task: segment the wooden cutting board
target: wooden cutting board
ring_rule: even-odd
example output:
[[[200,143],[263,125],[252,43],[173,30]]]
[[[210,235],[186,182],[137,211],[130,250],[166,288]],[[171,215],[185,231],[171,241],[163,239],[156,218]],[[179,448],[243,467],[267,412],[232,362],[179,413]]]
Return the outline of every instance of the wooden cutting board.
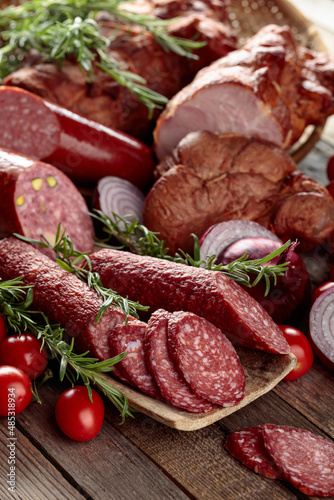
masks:
[[[297,361],[296,357],[292,354],[284,355],[275,355],[243,348],[236,348],[246,375],[246,386],[244,399],[236,406],[224,408],[219,408],[207,413],[202,413],[198,414],[185,411],[150,397],[123,383],[111,376],[108,377],[114,386],[120,390],[128,399],[131,407],[168,426],[179,430],[188,431],[196,430],[207,426],[227,416],[248,404],[269,391],[279,383],[291,370],[295,365]]]

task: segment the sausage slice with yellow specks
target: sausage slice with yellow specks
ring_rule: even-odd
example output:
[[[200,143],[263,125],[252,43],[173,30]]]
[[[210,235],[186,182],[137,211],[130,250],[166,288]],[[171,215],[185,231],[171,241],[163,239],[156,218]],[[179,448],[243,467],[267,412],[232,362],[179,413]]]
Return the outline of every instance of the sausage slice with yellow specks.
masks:
[[[25,156],[6,150],[0,150],[0,238],[14,233],[18,233],[33,239],[40,240],[43,235],[50,243],[54,242],[59,222],[69,236],[75,248],[82,252],[89,252],[93,250],[94,243],[93,238],[93,223],[88,213],[88,209],[85,201],[71,180],[54,166],[34,160]],[[39,248],[43,252],[52,257],[52,250]]]

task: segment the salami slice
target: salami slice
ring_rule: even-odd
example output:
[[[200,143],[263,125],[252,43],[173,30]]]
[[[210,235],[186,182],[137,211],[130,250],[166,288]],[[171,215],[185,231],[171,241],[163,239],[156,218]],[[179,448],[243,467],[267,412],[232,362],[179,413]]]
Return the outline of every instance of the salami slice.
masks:
[[[290,348],[281,331],[276,324],[255,299],[254,299],[234,281],[221,273],[184,265],[162,259],[137,255],[127,252],[108,249],[104,249],[91,255],[93,270],[98,272],[104,285],[131,299],[150,306],[150,312],[162,308],[170,312],[182,310],[192,312],[206,319],[220,329],[234,344],[261,350],[268,352],[285,354],[290,352]]]
[[[215,405],[195,395],[183,378],[179,374],[176,369],[173,361],[169,354],[167,338],[167,330],[169,313],[163,310],[158,310],[150,318],[146,332],[145,341],[145,352],[146,362],[150,372],[157,384],[163,397],[173,405],[191,412],[207,412],[214,409]]]
[[[159,389],[147,368],[144,352],[144,341],[147,324],[138,320],[134,320],[124,325],[116,325],[109,339],[110,347],[112,355],[115,356],[127,351],[125,358],[116,365],[120,373],[129,383],[143,392],[155,398],[162,399]]]
[[[262,426],[258,426],[254,427],[251,427],[229,434],[226,440],[225,447],[233,457],[237,459],[244,465],[257,473],[269,478],[276,479],[280,479],[282,475],[281,471],[278,469],[265,448],[262,432]]]
[[[62,222],[62,229],[66,231],[76,249],[82,252],[92,252],[94,245],[93,236],[94,232],[92,220],[88,213],[88,208],[82,196],[69,178],[55,167],[9,151],[0,150],[0,237],[7,236],[15,232],[40,241],[42,234],[53,245],[58,226]],[[38,247],[41,251],[52,257],[52,251]]]
[[[44,313],[52,324],[58,324],[65,329],[67,334],[75,339],[75,348],[82,352],[90,351],[91,355],[103,360],[111,357],[108,340],[110,334],[117,323],[125,323],[125,315],[119,307],[110,306],[103,314],[99,321],[95,323],[96,317],[103,303],[102,299],[82,281],[70,272],[66,271],[55,262],[30,245],[14,237],[10,237],[0,240],[0,279],[8,280],[23,276],[23,284],[33,286],[34,293],[32,306],[34,310],[38,310]]]
[[[334,495],[334,443],[309,431],[286,426],[278,426],[270,424],[263,425],[263,437],[265,446],[269,454],[283,474],[283,477],[290,482],[293,486],[306,495],[329,496]]]
[[[169,351],[178,370],[196,395],[219,405],[226,407],[237,405],[243,398],[245,389],[245,376],[237,354],[233,346],[217,327],[200,317],[192,313],[179,311],[172,314],[168,321],[168,341]]]

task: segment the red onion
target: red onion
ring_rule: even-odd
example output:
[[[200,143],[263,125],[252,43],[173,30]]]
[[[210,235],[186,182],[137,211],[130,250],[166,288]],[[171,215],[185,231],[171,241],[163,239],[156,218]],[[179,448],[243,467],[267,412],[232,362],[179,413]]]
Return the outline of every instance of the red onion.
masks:
[[[142,212],[145,196],[137,187],[128,181],[117,177],[108,176],[99,180],[93,195],[92,206],[107,215],[113,220],[112,212],[116,213],[121,216],[129,215],[128,220],[132,221],[138,219],[140,224],[142,224]]]
[[[280,243],[282,245],[282,241],[274,234],[263,226],[253,221],[241,220],[233,220],[219,223],[209,228],[200,239],[200,255],[202,260],[211,255],[216,255],[219,263],[220,256],[224,251],[224,250],[237,240],[253,237],[260,237],[267,238]]]
[[[309,320],[309,333],[312,346],[317,356],[329,369],[334,370],[334,290],[332,287],[320,295],[315,301],[310,311]]]
[[[272,283],[269,294],[265,296],[266,285],[263,279],[253,288],[244,287],[246,291],[258,301],[277,323],[281,324],[285,322],[297,308],[303,304],[303,301],[309,299],[310,291],[310,282],[308,273],[305,264],[299,255],[295,253],[293,244],[291,245],[286,254],[277,256],[269,265],[273,265],[284,262],[290,262],[289,267],[284,276],[278,277],[276,286]],[[224,265],[237,259],[247,252],[249,259],[258,259],[267,255],[282,246],[282,242],[267,238],[261,237],[242,238],[233,243],[219,254],[219,261]]]

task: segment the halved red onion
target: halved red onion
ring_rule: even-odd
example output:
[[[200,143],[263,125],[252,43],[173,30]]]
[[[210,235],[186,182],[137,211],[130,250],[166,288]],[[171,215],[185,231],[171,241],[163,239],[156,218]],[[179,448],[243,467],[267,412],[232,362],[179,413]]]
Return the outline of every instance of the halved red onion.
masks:
[[[317,298],[311,308],[309,318],[309,333],[312,346],[319,359],[330,369],[334,371],[334,289],[328,289]]]
[[[244,220],[234,220],[232,221],[222,222],[210,227],[203,235],[200,240],[200,253],[201,259],[205,259],[212,254],[216,255],[219,263],[219,256],[223,253],[225,249],[238,240],[253,237],[261,237],[271,239],[278,242],[283,243],[275,234],[256,222]]]
[[[123,217],[128,215],[127,219],[131,221],[138,219],[139,223],[142,224],[142,214],[145,195],[134,185],[127,180],[112,176],[108,176],[99,180],[96,187],[93,196],[92,203],[92,207],[100,210],[114,221],[113,212]]]

